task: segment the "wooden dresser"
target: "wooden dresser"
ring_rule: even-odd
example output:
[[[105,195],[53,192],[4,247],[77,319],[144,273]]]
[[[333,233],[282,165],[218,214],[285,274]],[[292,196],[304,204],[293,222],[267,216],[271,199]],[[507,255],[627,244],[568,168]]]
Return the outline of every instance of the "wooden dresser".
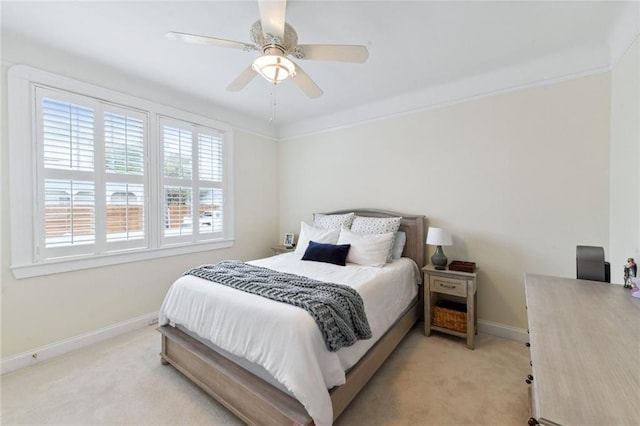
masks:
[[[525,281],[532,366],[531,392],[533,417],[529,424],[556,425],[640,425],[640,299],[631,297],[629,290],[614,284],[530,274],[525,274]]]

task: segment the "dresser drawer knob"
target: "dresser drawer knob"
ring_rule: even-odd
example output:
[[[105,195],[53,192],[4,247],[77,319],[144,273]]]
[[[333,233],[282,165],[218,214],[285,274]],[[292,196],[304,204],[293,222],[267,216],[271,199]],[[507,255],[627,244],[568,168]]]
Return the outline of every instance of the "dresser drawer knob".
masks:
[[[534,426],[539,425],[538,421],[535,418],[531,417],[530,419],[529,417],[528,424],[530,426]]]
[[[530,347],[531,346],[530,342],[529,342],[525,343],[526,348],[527,347]]]

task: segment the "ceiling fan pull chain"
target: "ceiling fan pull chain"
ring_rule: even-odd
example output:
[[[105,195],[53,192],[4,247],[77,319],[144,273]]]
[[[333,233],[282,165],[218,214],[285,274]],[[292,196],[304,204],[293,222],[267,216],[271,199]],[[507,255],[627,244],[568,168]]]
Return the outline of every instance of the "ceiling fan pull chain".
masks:
[[[271,124],[275,127],[276,121],[276,88],[277,84],[273,83],[271,86],[271,115],[270,120]]]

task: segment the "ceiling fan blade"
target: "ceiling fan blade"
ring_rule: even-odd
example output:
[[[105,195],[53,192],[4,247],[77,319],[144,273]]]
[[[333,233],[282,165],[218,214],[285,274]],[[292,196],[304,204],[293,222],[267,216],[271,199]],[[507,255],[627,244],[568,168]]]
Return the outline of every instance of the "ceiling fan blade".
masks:
[[[272,35],[282,39],[284,34],[286,6],[286,0],[259,0],[258,2],[263,33]]]
[[[295,75],[291,77],[295,85],[299,87],[309,98],[316,98],[322,95],[324,93],[311,78],[296,64],[296,70]]]
[[[302,57],[293,54],[299,59],[334,61],[359,63],[363,63],[367,60],[369,53],[366,47],[361,45],[297,45],[302,51]]]
[[[239,91],[243,89],[257,74],[250,65],[249,67],[244,70],[240,75],[227,86],[227,90],[232,91]]]
[[[257,50],[256,46],[252,44],[229,40],[180,32],[175,32],[171,31],[166,33],[166,37],[173,40],[181,40],[190,43],[212,45],[243,50],[248,51]]]

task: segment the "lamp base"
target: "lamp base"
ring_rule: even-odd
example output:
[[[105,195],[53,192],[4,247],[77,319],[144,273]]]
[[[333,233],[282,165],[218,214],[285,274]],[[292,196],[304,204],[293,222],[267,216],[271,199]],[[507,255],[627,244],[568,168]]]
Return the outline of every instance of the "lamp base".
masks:
[[[441,246],[439,245],[438,245],[435,252],[431,258],[432,263],[437,270],[445,270],[447,265],[448,261],[447,257],[444,254]]]
[[[435,266],[434,264],[434,269],[439,270],[445,270],[448,269],[444,266]]]

